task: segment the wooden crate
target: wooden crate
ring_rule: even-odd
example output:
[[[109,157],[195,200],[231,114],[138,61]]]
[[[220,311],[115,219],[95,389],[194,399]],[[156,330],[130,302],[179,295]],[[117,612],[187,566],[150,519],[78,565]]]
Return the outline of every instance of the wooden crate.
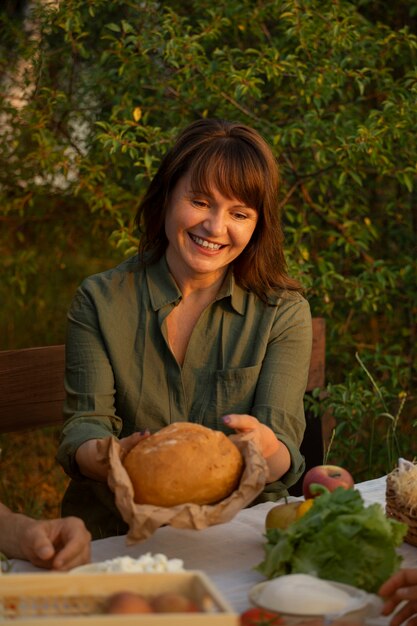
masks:
[[[138,625],[148,626],[238,626],[239,620],[237,615],[204,574],[198,571],[187,571],[171,573],[83,573],[77,574],[55,573],[33,574],[6,574],[0,576],[0,622],[7,624],[17,623],[21,626],[34,626],[49,623],[59,626],[99,626],[134,623]],[[188,613],[166,613],[109,615],[102,612],[109,595],[120,591],[134,591],[148,598],[169,591],[182,593],[204,609],[200,612]]]

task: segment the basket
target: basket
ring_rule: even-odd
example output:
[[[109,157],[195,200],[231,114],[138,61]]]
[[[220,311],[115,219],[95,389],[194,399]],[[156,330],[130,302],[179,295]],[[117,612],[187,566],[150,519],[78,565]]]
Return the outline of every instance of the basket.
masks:
[[[46,624],[57,626],[118,626],[122,623],[149,626],[238,626],[238,616],[204,574],[198,570],[172,573],[81,573],[72,575],[64,573],[6,574],[0,576],[0,624],[17,624],[21,626],[40,626]],[[184,594],[201,608],[201,612],[185,613],[153,613],[124,615],[118,614],[103,614],[103,609],[109,595],[122,591],[133,591],[149,597],[165,592],[174,591]]]
[[[395,519],[407,525],[408,526],[408,530],[403,540],[409,544],[417,547],[417,505],[413,512],[401,502],[396,492],[393,478],[399,470],[395,469],[391,473],[387,475],[386,486],[386,512],[387,516]]]

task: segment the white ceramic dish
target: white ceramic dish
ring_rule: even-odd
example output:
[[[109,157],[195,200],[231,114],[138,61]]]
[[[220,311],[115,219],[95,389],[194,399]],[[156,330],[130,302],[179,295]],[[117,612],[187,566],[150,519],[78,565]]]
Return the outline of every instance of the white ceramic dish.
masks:
[[[332,581],[322,581],[332,586],[337,591],[341,591],[349,595],[349,600],[343,608],[338,610],[309,611],[303,604],[303,591],[298,592],[297,587],[297,574],[281,577],[289,580],[294,576],[294,588],[297,592],[297,597],[292,610],[288,611],[288,597],[282,599],[282,604],[279,597],[274,595],[274,584],[278,579],[269,580],[255,585],[249,592],[249,598],[253,605],[279,614],[285,617],[287,623],[295,623],[309,619],[323,618],[326,622],[342,617],[359,621],[379,615],[382,607],[382,600],[375,595],[345,584]]]

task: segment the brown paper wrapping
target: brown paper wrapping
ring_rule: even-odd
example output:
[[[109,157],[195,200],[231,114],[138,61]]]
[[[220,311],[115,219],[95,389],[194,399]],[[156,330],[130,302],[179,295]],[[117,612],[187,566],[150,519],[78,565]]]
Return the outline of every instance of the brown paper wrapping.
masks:
[[[241,452],[244,459],[245,465],[238,488],[227,498],[213,505],[199,505],[188,503],[169,508],[159,507],[152,505],[140,505],[135,503],[133,497],[134,493],[130,479],[121,461],[119,441],[112,437],[108,437],[100,442],[102,458],[109,463],[108,485],[115,495],[115,503],[122,517],[129,527],[126,542],[129,546],[150,537],[160,526],[169,525],[178,528],[201,530],[212,525],[228,522],[243,508],[252,502],[263,489],[265,485],[268,472],[267,465],[259,449],[250,433],[230,436]]]

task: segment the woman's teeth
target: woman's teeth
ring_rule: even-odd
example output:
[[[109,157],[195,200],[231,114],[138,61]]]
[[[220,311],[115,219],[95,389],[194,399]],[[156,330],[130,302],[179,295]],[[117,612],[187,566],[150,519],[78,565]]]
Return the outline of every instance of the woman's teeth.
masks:
[[[220,244],[216,244],[200,238],[196,236],[192,235],[190,235],[190,236],[194,242],[203,247],[213,250],[218,250],[223,246]]]

